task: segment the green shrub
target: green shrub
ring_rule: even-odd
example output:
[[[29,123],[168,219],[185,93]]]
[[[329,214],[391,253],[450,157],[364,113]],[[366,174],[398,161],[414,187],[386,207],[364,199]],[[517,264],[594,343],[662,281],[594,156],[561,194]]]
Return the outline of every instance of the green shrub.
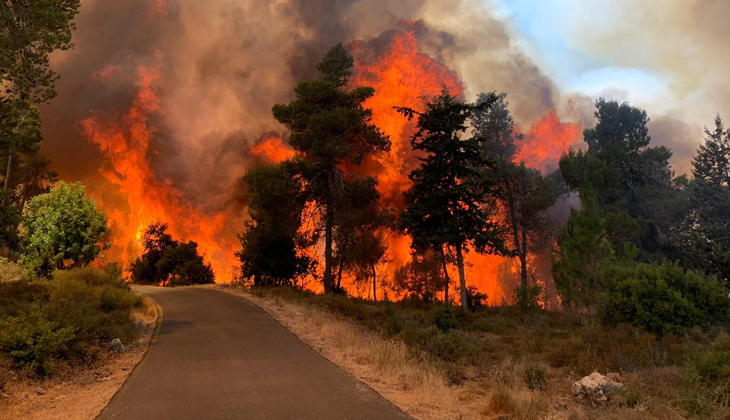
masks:
[[[449,305],[439,305],[432,309],[429,314],[431,322],[443,333],[448,333],[449,331],[458,327],[458,320],[451,306]]]
[[[537,365],[528,365],[525,370],[524,378],[528,388],[533,391],[536,390],[542,390],[544,386],[546,374],[546,370],[544,367]]]
[[[134,309],[143,307],[143,298],[133,293],[122,281],[118,268],[113,266],[104,271],[93,268],[85,268],[54,272],[52,280],[17,281],[0,283],[0,354],[8,357],[16,368],[43,375],[52,374],[58,361],[75,362],[83,360],[92,355],[96,347],[105,346],[116,337],[126,343],[136,338],[139,333],[130,320],[130,314]]]
[[[76,339],[73,328],[68,326],[62,327],[46,319],[37,307],[30,313],[23,317],[4,320],[0,328],[0,350],[8,356],[12,362],[14,367],[20,369],[28,369],[40,375],[46,375],[54,372],[55,360],[68,357],[75,349]]]
[[[430,354],[443,361],[457,363],[474,364],[478,360],[480,349],[473,338],[461,331],[457,330],[452,330],[445,334],[438,334],[429,341],[426,348]]]

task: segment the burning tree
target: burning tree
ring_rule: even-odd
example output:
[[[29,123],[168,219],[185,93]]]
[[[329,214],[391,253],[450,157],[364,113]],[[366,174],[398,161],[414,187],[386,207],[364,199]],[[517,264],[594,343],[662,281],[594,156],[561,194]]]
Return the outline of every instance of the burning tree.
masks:
[[[136,259],[131,266],[132,280],[142,284],[177,284],[186,285],[214,283],[214,274],[210,264],[206,264],[198,251],[198,244],[192,241],[183,242],[173,239],[171,235],[167,233],[168,225],[161,222],[154,222],[146,229],[142,238],[144,250],[142,256]]]
[[[337,45],[329,51],[316,67],[322,76],[314,81],[302,81],[295,88],[296,99],[287,104],[278,104],[273,107],[273,116],[291,131],[289,144],[304,155],[301,161],[301,173],[305,181],[305,189],[313,201],[318,204],[325,233],[325,253],[324,288],[326,292],[333,292],[335,288],[333,272],[333,254],[334,232],[338,210],[338,204],[348,192],[344,189],[346,175],[342,164],[359,164],[367,154],[379,151],[387,151],[391,143],[371,121],[372,111],[363,107],[363,103],[374,94],[374,88],[360,87],[350,91],[345,90],[349,80],[354,61],[342,45]]]
[[[452,96],[445,90],[425,106],[426,110],[421,112],[408,108],[398,108],[408,119],[418,115],[417,131],[412,139],[412,148],[426,153],[421,160],[421,166],[410,173],[413,186],[406,193],[407,208],[402,215],[400,225],[419,243],[426,243],[439,248],[446,246],[454,249],[459,273],[462,307],[468,311],[467,289],[464,266],[464,250],[471,248],[480,253],[505,253],[502,227],[494,221],[495,201],[484,188],[478,168],[483,164],[477,138],[461,139],[467,128],[466,123],[472,116],[477,105],[463,102]]]
[[[259,167],[248,172],[244,179],[249,187],[250,200],[248,206],[248,212],[251,219],[246,225],[246,231],[240,237],[242,248],[236,255],[241,262],[241,277],[252,278],[254,286],[269,286],[292,285],[297,278],[310,272],[315,262],[298,252],[301,248],[309,245],[309,240],[300,232],[301,220],[306,204],[306,195],[302,193],[301,185],[295,177],[292,169],[294,162],[288,161],[279,165]]]
[[[555,176],[543,176],[539,170],[526,167],[525,162],[517,162],[519,149],[514,140],[522,140],[523,136],[515,130],[513,119],[509,112],[505,93],[498,95],[491,93],[479,95],[478,103],[485,105],[475,110],[472,122],[475,137],[479,139],[479,147],[483,165],[480,170],[485,186],[498,200],[503,213],[502,218],[508,227],[512,254],[518,257],[520,264],[520,286],[518,290],[518,299],[523,308],[527,307],[533,299],[530,295],[537,295],[539,290],[532,294],[528,278],[528,253],[543,250],[555,229],[555,223],[547,213],[548,209],[555,204],[562,192],[562,185]]]

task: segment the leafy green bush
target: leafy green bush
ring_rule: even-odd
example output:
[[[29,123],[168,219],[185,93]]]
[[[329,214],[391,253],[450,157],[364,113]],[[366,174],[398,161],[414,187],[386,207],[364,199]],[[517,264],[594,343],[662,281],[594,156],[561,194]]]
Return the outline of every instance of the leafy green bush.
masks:
[[[458,327],[458,320],[453,310],[450,305],[439,305],[432,309],[429,314],[431,322],[443,333],[448,333],[449,331]]]
[[[43,375],[52,373],[55,364],[54,360],[67,357],[74,351],[77,341],[73,327],[67,326],[63,327],[45,318],[41,310],[36,306],[31,313],[17,318],[4,319],[0,325],[0,350],[8,356],[16,368],[26,368],[38,374]]]
[[[618,263],[607,266],[604,270],[605,279],[610,289],[603,311],[604,321],[610,325],[626,323],[643,328],[654,335],[659,342],[667,334],[680,334],[685,328],[697,325],[704,327],[727,321],[730,310],[730,302],[727,289],[715,278],[707,278],[696,272],[686,271],[675,263],[665,262],[661,264],[634,264]]]
[[[130,320],[130,312],[143,306],[143,299],[132,292],[122,281],[118,267],[110,267],[104,271],[93,268],[85,268],[54,272],[52,280],[21,281],[0,283],[0,355],[6,355],[17,369],[32,371],[40,375],[52,374],[58,362],[74,362],[82,360],[91,355],[96,347],[106,345],[116,337],[126,343],[136,338],[139,333]]]

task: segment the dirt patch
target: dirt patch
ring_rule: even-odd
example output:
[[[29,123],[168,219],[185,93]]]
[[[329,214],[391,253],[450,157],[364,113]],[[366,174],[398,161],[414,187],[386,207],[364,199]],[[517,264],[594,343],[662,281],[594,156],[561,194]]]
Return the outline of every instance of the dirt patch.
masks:
[[[145,324],[144,332],[136,342],[126,345],[126,352],[121,354],[105,351],[100,355],[99,359],[93,366],[73,371],[63,376],[45,380],[10,380],[0,395],[0,420],[81,420],[94,419],[108,403],[146,353],[158,319],[157,306],[149,299],[145,298],[145,310],[136,312],[132,315]]]

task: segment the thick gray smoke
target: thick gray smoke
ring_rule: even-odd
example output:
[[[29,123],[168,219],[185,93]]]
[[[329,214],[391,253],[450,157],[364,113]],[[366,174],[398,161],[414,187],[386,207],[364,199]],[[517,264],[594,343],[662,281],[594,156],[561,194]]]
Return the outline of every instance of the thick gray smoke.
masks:
[[[418,34],[422,51],[456,71],[463,81],[468,99],[485,90],[508,91],[515,116],[521,124],[528,125],[556,106],[557,92],[552,82],[517,48],[507,27],[479,2],[465,0],[458,2],[411,0],[402,2],[339,0],[268,2],[229,0],[202,2],[192,0],[131,0],[120,2],[85,0],[78,21],[74,50],[54,57],[55,66],[63,77],[58,85],[59,97],[42,111],[48,138],[45,149],[64,179],[81,180],[94,188],[98,181],[98,169],[104,165],[104,158],[82,135],[77,124],[92,112],[122,115],[131,104],[137,91],[139,65],[159,68],[160,77],[152,84],[161,101],[161,112],[150,121],[156,131],[147,156],[159,181],[169,180],[195,206],[208,211],[241,211],[235,200],[238,178],[254,163],[247,149],[262,133],[283,128],[270,117],[272,104],[289,100],[297,80],[315,77],[314,65],[333,44],[361,39],[375,39],[398,26],[403,19],[425,19],[425,29]]]

